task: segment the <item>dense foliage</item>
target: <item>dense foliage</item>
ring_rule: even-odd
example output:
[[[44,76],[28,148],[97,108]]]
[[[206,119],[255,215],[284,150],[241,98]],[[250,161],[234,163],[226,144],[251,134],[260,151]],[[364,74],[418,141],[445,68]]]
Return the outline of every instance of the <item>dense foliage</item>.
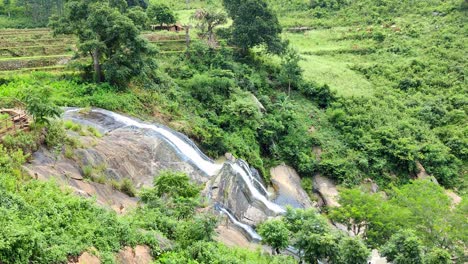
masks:
[[[92,70],[96,82],[106,81],[117,86],[122,88],[126,86],[131,78],[142,75],[151,80],[156,66],[154,61],[151,56],[155,55],[156,51],[139,34],[139,29],[129,15],[134,15],[138,11],[131,9],[132,12],[127,12],[127,4],[124,2],[104,1],[98,2],[83,0],[68,1],[65,6],[65,12],[63,16],[54,16],[51,21],[51,26],[54,30],[54,34],[73,34],[77,36],[79,40],[79,51],[82,56],[90,56],[92,59]],[[87,71],[91,71],[91,67],[89,65]],[[142,11],[139,12],[144,15]]]
[[[466,219],[462,221],[463,212],[466,208],[465,201],[454,206],[452,200],[445,192],[443,188],[428,180],[418,180],[387,192],[390,197],[384,198],[381,193],[371,194],[358,189],[345,189],[341,191],[339,201],[341,207],[331,208],[329,215],[330,219],[336,222],[344,224],[354,235],[363,237],[366,243],[375,247],[383,246],[385,254],[389,254],[388,259],[394,258],[407,259],[411,257],[418,258],[422,261],[423,251],[428,252],[439,249],[450,250],[461,262],[464,258],[463,251],[468,240],[468,234],[465,230],[467,224]],[[402,245],[410,248],[401,249]],[[421,263],[416,261],[411,263]],[[412,232],[406,231],[412,229]],[[410,251],[405,253],[406,249]]]
[[[190,16],[197,20],[200,36],[209,42],[192,40],[183,55],[155,57],[154,48],[141,38],[140,32],[149,23],[176,23],[176,14],[188,15],[184,9],[174,13],[171,7],[186,8],[191,2],[151,1],[147,11],[145,1],[105,1],[71,0],[67,1],[44,1],[44,7],[37,1],[3,1],[1,12],[20,27],[30,23],[45,24],[51,13],[55,14],[51,24],[56,33],[71,33],[79,38],[79,53],[93,62],[82,60],[85,77],[68,74],[58,75],[37,73],[1,79],[0,97],[22,98],[36,121],[47,125],[45,143],[59,151],[66,146],[61,122],[49,122],[47,117],[59,114],[56,106],[95,106],[165,123],[193,138],[209,156],[217,157],[229,152],[248,161],[267,179],[270,166],[283,162],[292,165],[312,188],[310,177],[319,173],[349,187],[358,185],[368,178],[377,183],[383,192],[372,194],[357,188],[340,190],[340,207],[324,210],[333,222],[344,224],[356,237],[351,238],[331,228],[327,221],[315,211],[289,210],[283,218],[266,222],[257,229],[276,253],[292,244],[307,263],[325,259],[332,263],[366,263],[370,248],[378,248],[393,263],[466,263],[467,198],[455,205],[441,186],[427,180],[412,181],[418,176],[430,178],[462,195],[466,193],[468,152],[466,62],[467,1],[456,0],[404,1],[278,0],[212,1],[213,7],[202,1],[191,1],[195,5],[205,8]],[[1,263],[61,262],[93,247],[104,262],[112,262],[114,253],[124,245],[149,244],[159,263],[293,263],[292,258],[272,257],[237,249],[231,250],[213,241],[213,230],[218,220],[212,214],[196,212],[205,205],[199,195],[200,188],[192,184],[184,173],[165,172],[157,177],[152,188],[137,193],[131,186],[123,187],[141,198],[142,205],[123,218],[60,190],[54,183],[41,183],[23,176],[20,166],[39,145],[40,130],[4,137],[0,149],[0,200],[0,224],[7,230],[0,234],[0,259]],[[170,250],[161,250],[156,240],[162,237],[170,240]],[[223,7],[233,23],[227,28],[220,28],[227,20]],[[97,84],[89,78],[93,71]]]

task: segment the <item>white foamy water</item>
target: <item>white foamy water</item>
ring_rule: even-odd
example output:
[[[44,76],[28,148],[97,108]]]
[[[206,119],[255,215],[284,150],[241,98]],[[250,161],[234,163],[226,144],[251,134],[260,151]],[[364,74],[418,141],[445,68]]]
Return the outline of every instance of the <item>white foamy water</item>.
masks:
[[[256,233],[254,229],[248,225],[242,223],[237,220],[229,211],[222,207],[219,207],[220,212],[227,215],[232,223],[245,231],[250,236],[252,240],[259,241],[263,240],[262,239],[261,236],[257,233]]]
[[[282,207],[277,204],[270,201],[265,196],[260,193],[258,189],[254,186],[247,172],[242,167],[237,164],[231,164],[232,168],[240,175],[245,183],[246,183],[249,190],[253,198],[261,202],[269,209],[277,214],[281,214],[286,212],[285,211]]]
[[[149,129],[154,131],[160,134],[168,141],[174,146],[176,147],[178,151],[184,155],[194,163],[197,167],[208,175],[213,176],[217,174],[221,168],[223,164],[216,164],[206,159],[200,155],[200,153],[189,144],[180,138],[172,132],[162,127],[150,124],[140,122],[131,118],[109,111],[100,109],[92,110],[112,117],[117,121],[122,123],[128,126],[132,126],[145,129]]]

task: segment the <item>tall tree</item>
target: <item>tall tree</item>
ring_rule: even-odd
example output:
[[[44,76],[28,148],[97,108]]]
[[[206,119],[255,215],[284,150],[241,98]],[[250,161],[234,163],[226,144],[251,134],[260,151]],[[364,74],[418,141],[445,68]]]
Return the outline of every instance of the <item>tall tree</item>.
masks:
[[[145,9],[149,6],[148,5],[147,1],[143,0],[127,0],[127,3],[128,7],[136,7],[138,6],[144,9]]]
[[[63,11],[65,0],[17,0],[16,3],[19,6],[23,7],[26,15],[38,26],[46,26],[49,20],[49,18],[52,14],[61,15]]]
[[[198,22],[196,26],[200,31],[202,36],[204,36],[207,40],[209,45],[212,47],[216,46],[216,42],[214,32],[215,27],[227,23],[227,17],[226,13],[220,10],[212,9],[199,9],[193,14],[193,18],[197,20]]]
[[[54,34],[73,34],[77,36],[79,40],[79,51],[81,56],[90,56],[92,59],[94,78],[96,82],[106,81],[119,87],[123,87],[134,77],[142,74],[152,76],[156,65],[151,56],[155,54],[155,50],[149,46],[148,42],[139,35],[139,30],[125,12],[126,8],[126,1],[110,0],[97,2],[90,0],[69,0],[65,7],[65,14],[61,17],[54,17],[50,25],[54,31]]]
[[[172,24],[176,23],[176,17],[172,10],[167,6],[163,4],[159,4],[155,5],[150,5],[147,11],[148,16],[151,22],[159,24],[162,26],[164,24]]]
[[[241,53],[246,54],[249,48],[262,44],[266,45],[268,51],[274,53],[281,53],[284,48],[284,43],[281,42],[280,34],[282,30],[276,15],[268,6],[264,0],[223,0],[223,3],[229,15],[233,20],[232,31],[232,43],[241,49]]]

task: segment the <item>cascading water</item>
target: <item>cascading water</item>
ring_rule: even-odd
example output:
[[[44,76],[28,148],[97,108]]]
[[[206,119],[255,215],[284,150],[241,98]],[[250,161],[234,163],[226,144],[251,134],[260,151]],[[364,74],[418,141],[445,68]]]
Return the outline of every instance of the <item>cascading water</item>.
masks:
[[[99,109],[92,109],[90,113],[98,113],[111,118],[116,122],[121,123],[123,127],[133,127],[143,129],[147,129],[157,134],[176,149],[180,156],[197,167],[208,176],[214,176],[220,171],[224,164],[216,164],[199,150],[195,144],[186,137],[181,134],[163,126],[159,125],[145,123],[132,118],[115,113],[107,110]],[[261,203],[269,210],[277,214],[281,214],[286,211],[280,206],[268,200],[268,198],[264,195],[269,195],[268,191],[254,175],[247,163],[245,161],[238,159],[235,163],[227,162],[232,168],[241,178],[245,183],[250,194],[253,199]],[[65,114],[79,111],[80,109],[73,108],[66,110]]]
[[[101,109],[92,109],[89,113],[96,114],[101,114],[101,119],[106,119],[111,118],[115,122],[123,124],[121,126],[109,121],[105,122],[111,124],[109,128],[103,128],[106,130],[111,130],[123,127],[133,127],[142,129],[146,129],[156,134],[167,142],[178,152],[181,157],[196,166],[208,176],[214,176],[221,170],[224,165],[215,163],[200,151],[196,145],[185,136],[177,132],[171,130],[163,126],[145,123],[132,118],[128,117],[109,111]],[[253,172],[245,161],[239,159],[235,162],[225,162],[231,167],[233,171],[237,173],[245,184],[250,194],[251,198],[263,204],[268,209],[276,214],[281,214],[286,211],[280,206],[268,200],[269,193]],[[257,234],[253,228],[237,220],[235,216],[231,214],[228,210],[218,203],[216,209],[222,213],[227,215],[231,222],[241,229],[254,241],[260,241],[261,237]],[[66,110],[65,115],[77,121],[84,121],[78,117],[69,116],[73,113],[79,112],[80,109],[72,108]],[[86,121],[87,125],[91,124]]]
[[[257,233],[256,233],[254,229],[248,225],[245,224],[238,221],[228,210],[217,203],[216,205],[215,203],[215,209],[228,216],[229,220],[235,225],[240,228],[249,236],[252,241],[258,242],[262,240],[261,236]]]

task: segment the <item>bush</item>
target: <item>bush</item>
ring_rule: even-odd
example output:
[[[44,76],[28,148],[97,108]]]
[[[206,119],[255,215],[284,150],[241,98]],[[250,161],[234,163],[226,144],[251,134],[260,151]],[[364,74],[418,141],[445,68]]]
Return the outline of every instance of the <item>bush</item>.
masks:
[[[33,132],[29,132],[31,133],[21,131],[21,132],[18,133],[14,135],[7,135],[3,138],[3,142],[2,142],[5,147],[11,151],[18,150],[16,149],[21,149],[23,153],[28,154],[30,154],[38,150],[39,146],[39,138],[38,133]]]
[[[336,92],[331,90],[329,86],[325,84],[325,85],[320,86],[316,84],[308,82],[305,82],[300,88],[301,91],[306,97],[315,102],[322,108],[326,108],[332,104],[333,102],[337,100],[336,93]]]
[[[137,192],[132,181],[131,180],[126,178],[121,182],[120,187],[119,189],[124,193],[130,196],[131,197],[135,197]]]
[[[67,135],[65,131],[63,122],[60,120],[52,120],[47,126],[46,131],[45,142],[48,148],[50,149],[62,146],[65,144]]]

